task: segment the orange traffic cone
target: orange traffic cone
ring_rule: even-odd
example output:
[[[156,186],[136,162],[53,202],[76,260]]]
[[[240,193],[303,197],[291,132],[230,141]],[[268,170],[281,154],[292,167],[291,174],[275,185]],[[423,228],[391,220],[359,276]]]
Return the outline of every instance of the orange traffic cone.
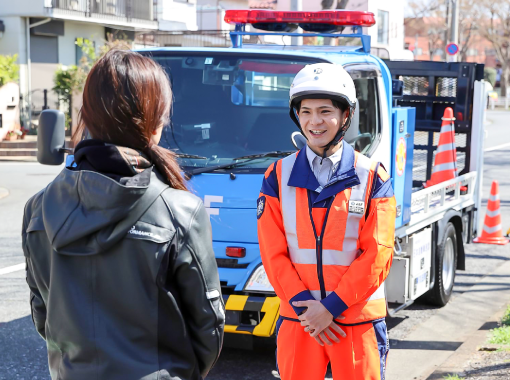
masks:
[[[502,229],[500,212],[499,187],[498,181],[494,180],[491,187],[491,190],[488,202],[484,225],[481,236],[472,241],[476,243],[480,243],[504,245],[510,242],[503,235],[503,231]]]
[[[444,112],[438,145],[437,148],[431,179],[422,185],[426,188],[442,182],[450,180],[456,177],[457,173],[457,160],[455,142],[454,120],[452,108],[448,107]]]

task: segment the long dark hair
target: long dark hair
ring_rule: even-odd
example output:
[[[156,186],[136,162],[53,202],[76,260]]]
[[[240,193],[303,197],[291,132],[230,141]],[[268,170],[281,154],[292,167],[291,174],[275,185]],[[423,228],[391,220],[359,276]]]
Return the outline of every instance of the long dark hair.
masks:
[[[78,128],[73,137],[76,142],[76,136],[81,136],[86,127],[92,137],[113,144],[128,147],[141,151],[146,154],[165,177],[170,186],[177,189],[187,190],[177,162],[174,153],[155,144],[151,140],[152,132],[164,125],[168,125],[172,103],[172,93],[168,77],[162,67],[151,59],[131,51],[114,49],[105,54],[92,68],[85,83],[83,95],[83,103],[80,114]]]

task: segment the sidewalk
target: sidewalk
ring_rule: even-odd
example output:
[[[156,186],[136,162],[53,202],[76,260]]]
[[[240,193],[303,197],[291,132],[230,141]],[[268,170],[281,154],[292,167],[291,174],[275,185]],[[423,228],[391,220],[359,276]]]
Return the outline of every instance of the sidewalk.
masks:
[[[447,360],[458,353],[460,348],[481,331],[487,333],[486,322],[492,320],[495,313],[501,311],[502,307],[510,301],[510,260],[499,267],[492,273],[487,275],[463,294],[457,297],[433,316],[402,340],[393,341],[388,360],[387,378],[393,380],[422,380],[426,379],[442,366],[447,364]],[[490,291],[491,297],[486,297]]]
[[[491,333],[490,331],[501,326],[500,322],[506,311],[510,306],[510,302],[493,315],[491,319],[482,326],[438,369],[433,374],[426,379],[429,380],[458,379],[472,380],[510,379],[510,344],[492,344],[488,343]]]

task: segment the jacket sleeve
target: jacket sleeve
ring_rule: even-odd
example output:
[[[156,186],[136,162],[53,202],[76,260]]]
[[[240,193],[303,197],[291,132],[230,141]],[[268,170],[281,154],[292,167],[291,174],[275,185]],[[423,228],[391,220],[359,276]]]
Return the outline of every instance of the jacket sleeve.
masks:
[[[261,190],[260,196],[257,202],[258,236],[260,250],[262,261],[268,277],[277,295],[282,301],[290,303],[297,315],[301,314],[306,308],[292,306],[292,302],[296,301],[313,300],[314,298],[301,280],[289,256],[279,198],[279,189],[277,173],[277,162],[266,171]]]
[[[385,280],[389,273],[393,256],[394,236],[396,212],[396,203],[391,185],[391,180],[385,170],[380,167],[374,191],[369,210],[369,215],[361,230],[359,238],[359,246],[361,254],[350,266],[344,275],[335,291],[321,301],[335,319],[339,316],[348,308],[357,303],[366,301],[379,287]]]
[[[30,303],[32,320],[37,331],[43,339],[46,339],[45,328],[47,311],[46,310],[46,306],[35,281],[35,269],[32,262],[27,244],[27,229],[30,219],[30,215],[27,214],[27,208],[26,206],[23,219],[22,234],[22,246],[26,262],[26,281],[30,290]]]
[[[222,345],[225,319],[225,310],[222,297],[218,271],[212,246],[212,235],[209,217],[201,201],[194,211],[190,224],[181,246],[175,257],[172,270],[186,314],[186,318],[191,337],[193,348],[197,358],[201,375],[204,379],[219,357]]]

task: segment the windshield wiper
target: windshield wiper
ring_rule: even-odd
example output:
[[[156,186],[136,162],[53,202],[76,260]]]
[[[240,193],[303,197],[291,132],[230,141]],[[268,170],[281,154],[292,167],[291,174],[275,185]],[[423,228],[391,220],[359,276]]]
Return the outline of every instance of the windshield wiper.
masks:
[[[176,153],[174,152],[177,157],[181,158],[198,159],[207,159],[207,157],[200,156],[196,155],[181,153]]]
[[[270,152],[250,155],[234,158],[233,161],[242,160],[247,160],[245,161],[237,162],[233,162],[226,164],[208,167],[199,168],[186,172],[186,173],[190,179],[194,175],[210,172],[217,170],[224,169],[241,165],[260,158],[269,157],[283,157],[287,156],[296,152],[297,151],[274,151]]]

